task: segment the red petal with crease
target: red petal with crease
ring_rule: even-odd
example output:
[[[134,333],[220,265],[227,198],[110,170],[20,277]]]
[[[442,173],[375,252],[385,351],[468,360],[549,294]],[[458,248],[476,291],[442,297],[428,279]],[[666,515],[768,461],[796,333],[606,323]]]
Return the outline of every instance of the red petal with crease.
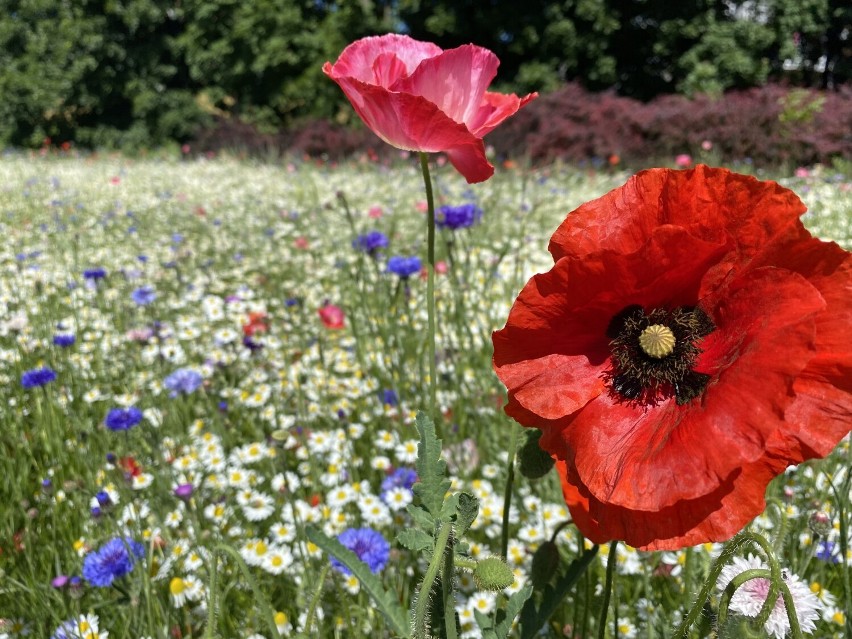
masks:
[[[520,293],[511,311],[505,328],[493,334],[495,370],[515,401],[547,420],[559,419],[580,409],[604,390],[602,374],[610,366],[607,328],[614,315],[632,303],[651,308],[663,305],[696,305],[701,275],[720,258],[726,247],[701,241],[672,226],[657,228],[649,244],[631,255],[604,252],[582,259],[562,259],[548,273],[535,276]]]
[[[549,247],[555,261],[567,255],[581,256],[604,249],[635,251],[658,225],[677,225],[705,241],[721,243],[728,236],[736,241],[737,251],[730,256],[743,262],[755,254],[768,240],[806,211],[805,207],[795,194],[773,182],[761,181],[723,169],[700,165],[690,170],[649,169],[636,174],[624,185],[595,200],[581,206],[569,214],[552,236]]]
[[[557,441],[552,435],[539,442],[543,449],[558,455],[574,466],[578,479],[597,500],[633,510],[653,511],[711,494],[741,466],[757,461],[765,452],[766,443],[776,431],[785,428],[784,411],[793,399],[791,384],[813,356],[814,317],[826,306],[815,288],[798,274],[765,267],[740,280],[716,309],[709,309],[717,328],[707,339],[712,341],[695,369],[713,374],[701,398],[679,406],[672,397],[654,406],[624,401],[610,392],[583,407]],[[796,305],[786,303],[795,298]]]

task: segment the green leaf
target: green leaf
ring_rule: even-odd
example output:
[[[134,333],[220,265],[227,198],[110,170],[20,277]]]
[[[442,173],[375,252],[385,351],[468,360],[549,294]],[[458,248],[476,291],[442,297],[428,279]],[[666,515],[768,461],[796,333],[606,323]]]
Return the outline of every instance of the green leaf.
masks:
[[[473,494],[466,492],[462,492],[457,495],[458,503],[458,515],[455,526],[455,533],[457,537],[461,537],[470,527],[477,517],[479,510],[479,500]]]
[[[421,530],[415,529],[406,529],[399,533],[396,538],[399,543],[413,552],[419,552],[427,549],[431,551],[434,547],[434,541],[431,535]]]
[[[406,612],[399,604],[393,591],[384,589],[378,576],[372,573],[367,565],[352,551],[343,546],[339,541],[328,536],[314,526],[307,526],[306,531],[307,538],[327,553],[334,556],[352,572],[359,580],[363,588],[372,598],[378,610],[383,614],[394,633],[399,636],[405,638],[410,637],[410,630]]]
[[[561,603],[569,591],[576,583],[588,567],[597,554],[599,546],[595,545],[591,549],[587,550],[578,558],[571,562],[566,571],[553,586],[545,586],[540,605],[537,609],[532,598],[527,600],[521,612],[521,639],[530,639],[535,636],[542,627],[550,618]]]
[[[459,502],[459,493],[453,493],[448,495],[447,495],[442,506],[439,518],[442,521],[455,521],[458,514]]]
[[[434,532],[435,524],[434,518],[421,506],[413,504],[409,504],[406,508],[406,510],[412,517],[417,525],[422,529],[430,533],[430,534]]]
[[[451,485],[450,481],[446,476],[446,462],[440,459],[442,442],[437,437],[433,421],[425,413],[419,412],[416,419],[416,425],[421,438],[418,447],[418,457],[416,465],[419,480],[412,487],[414,493],[428,512],[435,518],[440,518],[445,496]]]
[[[498,639],[498,636],[493,628],[492,618],[476,609],[472,610],[476,621],[482,632],[482,639]]]
[[[510,596],[505,609],[505,616],[497,625],[495,629],[496,635],[499,639],[503,639],[507,638],[512,628],[512,623],[529,599],[533,591],[533,585],[528,582],[524,587]]]

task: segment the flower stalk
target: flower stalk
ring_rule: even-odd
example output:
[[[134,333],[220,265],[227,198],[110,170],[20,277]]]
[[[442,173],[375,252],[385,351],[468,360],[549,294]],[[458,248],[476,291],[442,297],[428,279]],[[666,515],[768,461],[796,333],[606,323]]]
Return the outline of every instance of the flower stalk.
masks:
[[[434,199],[427,154],[420,151],[420,162],[425,186],[427,205],[427,305],[428,325],[428,338],[427,353],[429,368],[429,397],[430,403],[429,414],[436,423],[439,410],[437,403],[436,339],[435,275],[435,214]]]
[[[601,614],[598,629],[598,639],[605,639],[606,633],[606,625],[610,601],[612,593],[615,572],[617,560],[617,541],[612,541],[609,548],[603,597],[604,597],[601,608]]]
[[[446,524],[441,527],[435,540],[434,552],[419,590],[416,600],[413,623],[414,639],[427,639],[431,636],[428,627],[428,609],[431,599],[433,586],[442,565],[452,529],[452,525]],[[454,615],[452,619],[454,624]]]

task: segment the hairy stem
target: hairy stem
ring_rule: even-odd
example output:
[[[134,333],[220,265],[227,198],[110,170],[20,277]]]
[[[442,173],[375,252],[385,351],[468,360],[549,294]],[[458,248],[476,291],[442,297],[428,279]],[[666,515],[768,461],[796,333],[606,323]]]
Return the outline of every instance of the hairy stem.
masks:
[[[451,524],[445,523],[441,528],[435,540],[434,552],[416,598],[413,623],[413,639],[429,639],[431,635],[428,628],[428,609],[433,585],[442,565],[446,549],[452,529]]]
[[[428,163],[428,155],[421,151],[420,156],[421,168],[425,185],[427,204],[427,303],[428,325],[428,349],[430,405],[430,414],[437,427],[437,416],[438,412],[437,395],[436,346],[436,318],[435,295],[435,212],[432,185]]]
[[[606,631],[606,625],[610,600],[612,592],[615,571],[617,560],[617,541],[611,541],[607,563],[605,585],[603,594],[604,598],[602,603],[600,620],[598,630],[598,635],[599,639],[605,639]]]

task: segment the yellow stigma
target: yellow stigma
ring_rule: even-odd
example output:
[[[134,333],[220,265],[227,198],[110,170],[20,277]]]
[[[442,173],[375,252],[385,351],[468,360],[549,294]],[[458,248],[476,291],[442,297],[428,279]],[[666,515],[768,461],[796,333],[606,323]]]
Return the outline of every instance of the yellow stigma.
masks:
[[[640,335],[638,339],[641,348],[648,356],[659,359],[665,357],[673,352],[676,341],[673,332],[666,326],[659,324],[655,324],[646,328]]]

